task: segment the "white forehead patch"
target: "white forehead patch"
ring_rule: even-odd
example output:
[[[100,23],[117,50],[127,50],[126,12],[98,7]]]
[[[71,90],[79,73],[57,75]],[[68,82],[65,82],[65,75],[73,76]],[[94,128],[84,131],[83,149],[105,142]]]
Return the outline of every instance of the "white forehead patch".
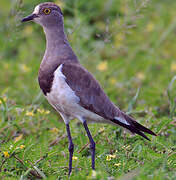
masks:
[[[39,7],[40,9],[39,5],[37,5],[34,10],[33,13],[34,14],[38,14],[39,12]]]

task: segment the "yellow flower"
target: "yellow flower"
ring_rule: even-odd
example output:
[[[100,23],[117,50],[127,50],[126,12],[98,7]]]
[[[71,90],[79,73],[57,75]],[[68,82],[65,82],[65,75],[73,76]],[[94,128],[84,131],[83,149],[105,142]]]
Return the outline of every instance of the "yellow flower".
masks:
[[[116,163],[113,165],[119,167],[121,164],[122,163]]]
[[[171,65],[171,70],[172,72],[176,71],[176,62],[173,62]]]
[[[25,147],[25,145],[20,145],[20,149],[26,148]]]
[[[100,128],[98,132],[100,133],[104,132],[105,128],[103,127],[101,128]]]
[[[137,78],[141,80],[144,80],[145,78],[145,74],[141,72],[138,72],[136,75]]]
[[[9,154],[7,151],[4,151],[3,153],[6,158],[9,158],[10,155]]]
[[[50,132],[54,133],[58,133],[59,132],[58,128],[55,127],[51,129]]]
[[[23,30],[25,35],[29,35],[32,34],[33,30],[32,26],[30,25],[26,25],[28,26],[25,26],[24,30]]]
[[[109,80],[112,85],[116,84],[116,79],[112,77],[112,78],[109,79]]]
[[[7,97],[5,97],[3,98],[4,102],[7,102]]]
[[[125,148],[128,149],[130,148],[130,145],[129,145]]]
[[[92,170],[92,177],[96,178],[95,177],[97,176],[97,172],[94,170]]]
[[[43,113],[45,114],[49,114],[50,112],[51,111],[47,110]]]
[[[106,161],[110,161],[111,159],[111,158],[108,154],[106,157]]]
[[[104,71],[107,70],[108,66],[107,61],[104,61],[102,62],[97,65],[97,69],[100,71]]]
[[[3,65],[5,67],[3,68],[7,70],[8,69],[9,69],[10,64],[5,62]]]
[[[20,68],[23,72],[29,72],[30,70],[30,68],[25,65],[27,64],[22,64],[21,63]]]
[[[116,158],[116,155],[110,155],[111,158]]]
[[[108,155],[107,154],[106,161],[110,161],[112,159],[116,158],[116,155],[110,155],[112,154]]]
[[[34,116],[34,115],[33,111],[27,111],[26,114],[26,116]]]
[[[21,140],[23,136],[23,134],[21,134],[17,137],[16,137],[14,141],[15,143]]]
[[[115,36],[114,40],[114,44],[116,48],[119,48],[122,44],[123,40],[124,42],[125,37],[124,33],[119,33]]]
[[[72,159],[75,160],[77,160],[79,158],[75,156],[74,155]]]
[[[42,114],[45,112],[44,109],[37,109],[37,113],[38,112]]]
[[[42,114],[49,114],[51,112],[48,110],[45,111],[44,109],[37,109],[37,113],[38,112]]]
[[[154,23],[151,22],[147,24],[146,28],[147,32],[150,32],[154,30]]]

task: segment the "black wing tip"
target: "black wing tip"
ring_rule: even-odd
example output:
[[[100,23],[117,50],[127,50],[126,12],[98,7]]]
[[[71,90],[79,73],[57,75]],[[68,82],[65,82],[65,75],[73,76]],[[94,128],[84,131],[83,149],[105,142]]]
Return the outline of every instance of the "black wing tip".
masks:
[[[151,135],[157,136],[157,134],[152,131],[151,130],[152,134]]]
[[[132,122],[136,128],[137,127],[139,130],[140,131],[145,132],[154,136],[157,136],[157,134],[156,134],[151,130],[140,124],[136,121],[133,120]]]
[[[135,133],[141,136],[146,139],[146,140],[151,141],[145,134],[140,131]]]
[[[143,132],[147,133],[151,135],[157,136],[158,135],[154,133],[154,132],[147,128],[137,122],[132,118],[131,117],[126,115],[126,118],[125,118],[130,124],[131,125],[122,124],[124,123],[120,122],[116,119],[111,120],[112,122],[121,126],[131,131],[131,132],[139,135],[146,139],[146,140],[151,141]]]
[[[158,135],[154,133],[154,132],[147,128],[137,122],[133,120],[132,122],[137,129],[139,129],[139,131],[145,132],[151,135],[157,136]]]

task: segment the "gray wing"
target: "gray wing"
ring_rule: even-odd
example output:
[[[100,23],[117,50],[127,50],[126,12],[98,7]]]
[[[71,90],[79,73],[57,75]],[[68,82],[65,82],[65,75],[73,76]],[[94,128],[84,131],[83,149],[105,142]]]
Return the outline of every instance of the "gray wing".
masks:
[[[68,64],[63,64],[62,71],[66,78],[66,81],[69,86],[75,93],[80,99],[80,105],[86,109],[97,114],[102,117],[106,119],[112,120],[116,116],[120,115],[121,114],[119,109],[111,102],[99,84],[93,76],[85,69],[79,64],[71,63],[66,63]]]
[[[97,114],[102,117],[111,121],[114,123],[119,125],[129,130],[133,133],[139,134],[141,136],[148,140],[150,140],[148,138],[143,132],[156,136],[156,134],[149,129],[136,122],[133,118],[123,112],[114,105],[109,99],[102,89],[99,84],[91,74],[79,64],[64,64],[62,69],[62,73],[65,75],[67,83],[70,87],[80,99],[80,105],[86,109]]]

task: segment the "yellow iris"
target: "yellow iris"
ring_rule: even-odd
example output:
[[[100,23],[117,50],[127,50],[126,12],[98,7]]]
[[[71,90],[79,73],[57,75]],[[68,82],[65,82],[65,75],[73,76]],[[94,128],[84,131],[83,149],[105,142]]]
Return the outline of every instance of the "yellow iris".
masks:
[[[50,14],[51,10],[52,9],[46,8],[42,11],[47,15]]]

